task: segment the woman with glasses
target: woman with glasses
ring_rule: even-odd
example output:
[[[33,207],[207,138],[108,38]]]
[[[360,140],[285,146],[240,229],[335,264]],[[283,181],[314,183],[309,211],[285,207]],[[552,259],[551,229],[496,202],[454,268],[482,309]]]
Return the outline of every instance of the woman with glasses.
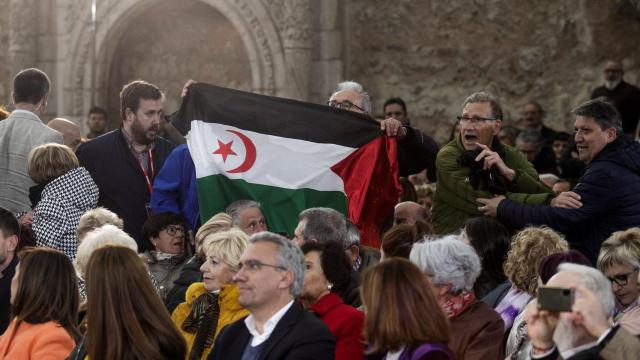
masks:
[[[159,285],[159,294],[164,301],[167,295],[172,288],[184,265],[188,260],[191,253],[188,241],[186,241],[185,225],[181,216],[171,213],[160,213],[152,216],[145,223],[142,229],[142,235],[143,241],[142,246],[143,256],[147,263],[150,271]]]
[[[597,263],[597,267],[612,282],[612,289],[616,299],[616,308],[613,318],[623,327],[635,336],[640,335],[640,304],[639,300],[640,292],[639,278],[640,260],[640,228],[635,227],[624,231],[615,232],[602,244]]]
[[[210,234],[203,239],[199,249],[203,254],[204,262],[200,268],[203,276],[203,282],[197,282],[190,285],[186,292],[186,301],[177,306],[172,315],[172,319],[183,335],[187,343],[188,359],[206,359],[213,346],[216,337],[223,327],[250,314],[238,302],[238,286],[232,282],[232,278],[239,268],[239,260],[248,243],[248,236],[238,228],[233,228],[229,230]]]

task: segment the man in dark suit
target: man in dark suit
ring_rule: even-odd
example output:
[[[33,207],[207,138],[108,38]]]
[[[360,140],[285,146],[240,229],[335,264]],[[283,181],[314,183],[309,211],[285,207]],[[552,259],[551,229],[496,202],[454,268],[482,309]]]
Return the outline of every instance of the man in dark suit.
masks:
[[[142,243],[140,233],[149,211],[150,194],[155,176],[174,147],[170,142],[158,136],[160,119],[163,115],[164,94],[154,85],[140,80],[136,80],[124,86],[120,94],[121,104],[122,127],[101,136],[80,146],[76,153],[81,165],[89,171],[100,191],[99,204],[111,210],[123,219],[125,231],[137,241],[139,247]]]
[[[639,119],[640,119],[640,88],[623,81],[624,71],[622,63],[610,60],[606,62],[604,70],[604,78],[605,82],[602,86],[598,87],[592,92],[591,97],[593,99],[600,97],[607,97],[616,107],[621,114],[623,132],[633,137],[635,137]]]
[[[302,292],[304,276],[304,258],[301,250],[287,239],[279,235],[267,232],[262,232],[251,236],[249,245],[240,258],[240,268],[233,278],[239,287],[239,303],[250,311],[250,315],[224,328],[218,336],[208,360],[241,360],[334,359],[335,343],[332,334],[322,321],[304,309],[296,299]]]

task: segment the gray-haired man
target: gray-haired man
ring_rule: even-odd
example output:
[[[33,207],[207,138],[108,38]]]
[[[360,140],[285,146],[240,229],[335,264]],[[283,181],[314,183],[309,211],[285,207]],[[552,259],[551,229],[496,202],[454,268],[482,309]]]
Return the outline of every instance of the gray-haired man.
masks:
[[[479,208],[485,215],[494,216],[513,229],[521,228],[528,224],[539,225],[546,225],[565,234],[570,245],[583,253],[595,264],[601,244],[613,232],[640,225],[640,144],[623,135],[621,119],[617,110],[612,104],[602,99],[595,99],[584,103],[572,111],[575,115],[575,141],[580,159],[588,164],[587,170],[573,190],[570,194],[573,198],[573,205],[582,207],[572,208],[524,205],[506,199],[502,196],[491,199],[478,199],[484,205]]]
[[[380,126],[387,136],[393,136],[397,137],[398,143],[398,164],[400,176],[407,176],[418,173],[427,168],[428,178],[435,181],[435,158],[438,151],[438,144],[429,136],[408,125],[404,125],[398,120],[394,118],[388,118],[380,121]],[[372,115],[372,109],[370,97],[361,84],[351,81],[347,81],[338,84],[336,89],[328,101],[329,106],[354,112]]]
[[[209,359],[262,359],[333,359],[335,348],[333,335],[321,320],[303,308],[296,298],[300,296],[303,288],[305,266],[302,251],[287,239],[277,234],[262,232],[251,236],[249,245],[240,258],[240,269],[233,277],[239,288],[239,303],[252,314],[228,326],[219,334]]]

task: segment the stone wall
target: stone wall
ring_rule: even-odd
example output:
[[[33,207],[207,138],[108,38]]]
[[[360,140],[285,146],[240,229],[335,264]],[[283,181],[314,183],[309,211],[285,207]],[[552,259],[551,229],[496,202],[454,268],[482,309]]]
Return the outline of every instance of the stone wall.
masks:
[[[179,108],[181,89],[186,80],[191,79],[247,91],[251,91],[251,71],[248,54],[237,31],[228,20],[211,6],[193,0],[177,2],[170,0],[161,2],[153,7],[153,11],[145,11],[136,18],[132,19],[116,47],[114,58],[110,66],[108,86],[109,109],[112,116],[112,126],[118,121],[119,99],[117,95],[124,84],[136,79],[143,79],[159,86],[166,94],[165,112],[172,112]]]
[[[465,96],[475,91],[487,90],[496,94],[504,104],[507,122],[518,123],[522,104],[530,99],[539,101],[547,111],[545,123],[557,129],[570,129],[572,120],[568,110],[589,97],[590,90],[602,82],[602,67],[607,58],[623,59],[626,69],[625,79],[634,84],[640,83],[640,0],[216,0],[98,0],[97,65],[93,66],[89,51],[93,42],[89,24],[89,4],[75,0],[0,0],[0,25],[0,46],[9,53],[0,64],[0,103],[9,104],[11,78],[16,69],[26,66],[40,66],[49,71],[54,85],[49,115],[63,115],[80,122],[92,104],[92,72],[96,68],[95,102],[116,112],[119,90],[122,84],[135,78],[142,78],[158,84],[168,94],[167,111],[176,110],[181,85],[189,78],[257,92],[324,103],[338,80],[352,79],[363,83],[372,95],[376,115],[382,114],[382,101],[391,96],[402,96],[408,102],[410,117],[415,125],[444,143]]]
[[[10,79],[9,70],[9,65],[8,61],[0,61],[0,106],[6,106],[7,99],[9,98]],[[9,47],[9,11],[0,11],[0,49],[2,49],[3,59],[6,59]],[[0,9],[9,9],[10,0],[0,0]]]
[[[637,45],[640,33],[637,8],[629,1],[601,1],[579,0],[556,1],[504,0],[473,1],[469,0],[427,1],[401,0],[355,0],[347,2],[346,61],[346,77],[363,83],[370,91],[376,112],[381,115],[384,99],[398,95],[406,100],[413,123],[425,131],[433,134],[442,142],[446,140],[465,97],[474,91],[487,90],[497,95],[503,104],[508,122],[517,123],[522,105],[529,99],[538,100],[547,111],[545,122],[553,128],[567,130],[573,125],[568,112],[572,107],[587,99],[592,89],[601,83],[603,63],[610,57],[622,59],[626,68],[625,79],[636,84],[640,81],[640,49]]]

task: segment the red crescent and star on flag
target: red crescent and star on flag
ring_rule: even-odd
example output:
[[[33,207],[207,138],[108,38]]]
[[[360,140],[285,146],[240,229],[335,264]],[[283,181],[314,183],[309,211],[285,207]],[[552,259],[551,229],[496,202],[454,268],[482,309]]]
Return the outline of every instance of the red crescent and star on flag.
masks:
[[[254,165],[256,158],[256,148],[251,139],[239,131],[233,130],[226,130],[226,131],[235,135],[241,140],[245,148],[245,159],[240,165],[233,169],[226,171],[229,173],[242,173],[247,171]],[[232,149],[234,139],[226,143],[217,138],[218,148],[211,153],[214,155],[221,155],[224,164],[228,158],[230,156],[235,156],[239,155]]]

